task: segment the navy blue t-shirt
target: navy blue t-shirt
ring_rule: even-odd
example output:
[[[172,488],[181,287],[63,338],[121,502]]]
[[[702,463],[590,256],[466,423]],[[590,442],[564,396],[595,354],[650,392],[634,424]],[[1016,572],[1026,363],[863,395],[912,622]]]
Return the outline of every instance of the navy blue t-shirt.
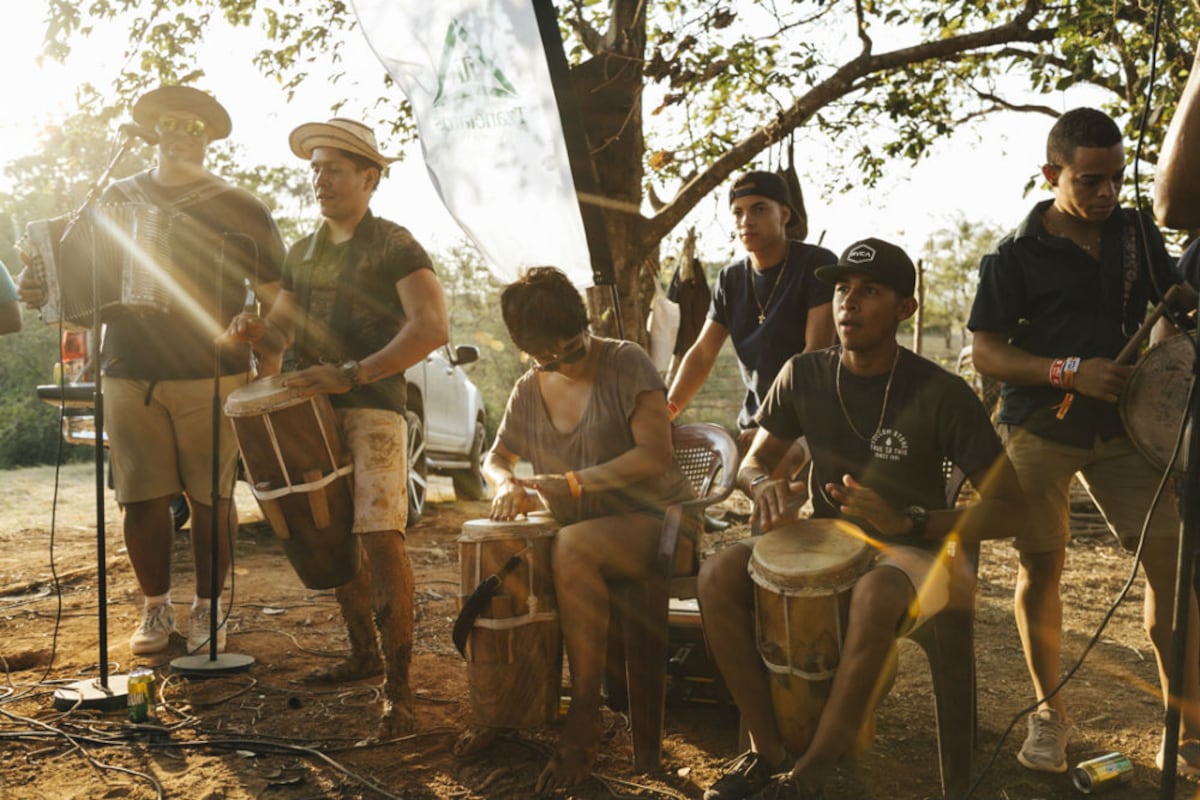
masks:
[[[804,351],[806,344],[806,323],[809,309],[831,302],[833,287],[817,279],[813,273],[819,267],[837,263],[837,256],[827,249],[791,240],[785,262],[759,272],[753,269],[748,256],[723,268],[717,279],[708,318],[726,328],[732,341],[747,392],[737,421],[741,429],[755,427],[754,416],[776,376],[788,359]]]

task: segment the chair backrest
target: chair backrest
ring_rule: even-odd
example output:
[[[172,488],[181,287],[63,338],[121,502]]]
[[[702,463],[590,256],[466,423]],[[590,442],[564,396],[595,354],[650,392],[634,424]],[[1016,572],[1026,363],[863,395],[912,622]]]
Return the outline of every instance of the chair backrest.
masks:
[[[722,427],[711,423],[690,423],[673,426],[672,435],[675,460],[681,470],[690,483],[697,499],[708,505],[723,501],[730,495],[736,483],[738,460],[737,445],[732,436]]]

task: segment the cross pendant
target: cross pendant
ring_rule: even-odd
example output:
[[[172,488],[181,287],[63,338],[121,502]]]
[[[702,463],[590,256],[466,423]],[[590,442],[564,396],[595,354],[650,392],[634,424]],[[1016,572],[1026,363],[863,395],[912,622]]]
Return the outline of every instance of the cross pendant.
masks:
[[[758,324],[763,324],[765,320],[765,314],[761,313],[758,316]]]

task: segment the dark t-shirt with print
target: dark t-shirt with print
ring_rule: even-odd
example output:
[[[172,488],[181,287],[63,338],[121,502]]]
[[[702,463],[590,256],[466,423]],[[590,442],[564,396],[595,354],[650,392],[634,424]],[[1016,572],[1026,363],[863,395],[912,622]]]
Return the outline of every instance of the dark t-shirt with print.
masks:
[[[809,486],[816,517],[836,517],[840,514],[824,490],[825,483],[840,483],[846,474],[880,494],[895,509],[916,505],[929,509],[946,508],[944,463],[953,463],[969,475],[987,470],[1004,451],[982,405],[964,381],[935,364],[902,348],[893,374],[859,377],[842,368],[839,374],[840,348],[836,347],[795,357],[786,364],[767,395],[758,417],[759,424],[774,436],[788,441],[806,435],[813,463]],[[890,542],[935,548],[938,543],[918,538],[889,537]]]
[[[367,213],[348,242],[336,244],[329,242],[326,225],[290,247],[284,268],[280,287],[295,294],[296,307],[300,313],[293,345],[284,356],[284,369],[299,369],[319,363],[338,363],[350,359],[360,360],[385,347],[405,323],[407,316],[397,292],[396,283],[420,269],[432,269],[432,263],[424,249],[406,228]],[[401,372],[346,393],[329,395],[333,407],[378,408],[405,412],[407,384]]]
[[[797,241],[790,241],[785,262],[759,272],[753,269],[747,257],[723,268],[716,281],[708,318],[726,328],[733,343],[746,391],[738,422],[740,428],[754,427],[753,418],[773,380],[787,360],[805,350],[807,314],[811,308],[831,302],[832,286],[816,279],[814,272],[819,267],[836,263],[838,257],[829,250]]]

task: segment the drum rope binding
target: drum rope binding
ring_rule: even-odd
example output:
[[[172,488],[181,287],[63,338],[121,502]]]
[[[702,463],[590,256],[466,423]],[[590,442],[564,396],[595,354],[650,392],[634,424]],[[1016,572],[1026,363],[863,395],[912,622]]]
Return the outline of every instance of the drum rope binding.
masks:
[[[353,473],[353,464],[349,463],[335,470],[315,481],[294,485],[270,415],[264,415],[262,421],[268,432],[271,446],[282,469],[286,486],[270,490],[261,489],[251,473],[251,490],[257,500],[273,500],[297,492],[311,492],[320,490],[342,477]],[[331,464],[337,464],[328,435],[323,425],[319,425],[319,430]],[[320,418],[314,398],[309,398],[308,402],[313,411],[314,417]],[[247,464],[247,473],[251,472]]]

